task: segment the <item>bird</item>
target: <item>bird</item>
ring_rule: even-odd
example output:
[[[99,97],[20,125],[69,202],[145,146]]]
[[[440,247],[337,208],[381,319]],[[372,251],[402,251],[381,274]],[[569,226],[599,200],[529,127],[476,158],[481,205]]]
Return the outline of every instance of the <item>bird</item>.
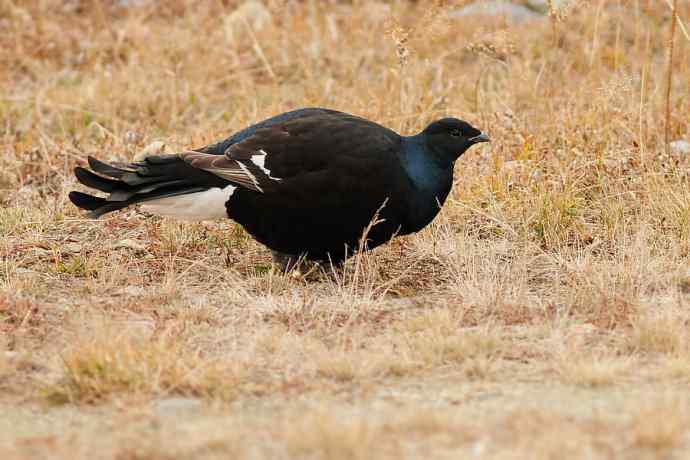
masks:
[[[183,220],[198,221],[229,218],[240,224],[253,238],[270,249],[275,262],[288,271],[299,259],[338,265],[360,250],[372,250],[395,237],[420,231],[436,218],[452,187],[455,161],[472,145],[490,141],[488,136],[465,121],[454,118],[437,119],[416,135],[404,136],[369,119],[327,108],[302,108],[277,115],[250,126],[215,144],[174,154],[152,155],[131,163],[107,163],[88,156],[89,169],[79,166],[74,169],[76,179],[85,186],[109,194],[104,198],[73,190],[69,195],[71,202],[93,219],[139,203],[144,212]]]

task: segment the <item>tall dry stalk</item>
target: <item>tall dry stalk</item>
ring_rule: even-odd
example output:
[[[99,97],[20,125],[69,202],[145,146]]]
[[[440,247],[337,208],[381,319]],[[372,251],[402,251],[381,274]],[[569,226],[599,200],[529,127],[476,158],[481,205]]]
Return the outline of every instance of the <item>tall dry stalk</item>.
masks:
[[[673,71],[673,61],[674,39],[676,24],[677,0],[673,0],[672,14],[670,34],[668,42],[668,58],[667,77],[666,98],[665,121],[664,137],[665,151],[666,155],[670,155],[670,144],[669,140],[670,122],[670,113],[671,115],[670,100]]]

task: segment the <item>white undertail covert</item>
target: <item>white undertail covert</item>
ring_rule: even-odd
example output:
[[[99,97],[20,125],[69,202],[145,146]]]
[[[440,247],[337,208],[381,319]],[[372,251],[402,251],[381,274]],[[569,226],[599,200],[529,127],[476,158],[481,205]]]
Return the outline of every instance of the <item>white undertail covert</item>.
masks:
[[[226,203],[236,189],[235,186],[228,185],[222,189],[217,187],[205,191],[147,201],[141,208],[144,211],[154,214],[189,221],[196,221],[211,220],[223,218],[227,218]]]

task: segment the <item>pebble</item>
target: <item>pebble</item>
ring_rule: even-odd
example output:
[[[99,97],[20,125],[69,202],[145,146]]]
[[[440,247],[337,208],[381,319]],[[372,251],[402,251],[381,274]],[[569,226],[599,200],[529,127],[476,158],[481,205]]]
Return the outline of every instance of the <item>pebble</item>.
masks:
[[[155,401],[153,405],[153,410],[156,415],[163,416],[170,416],[188,412],[194,412],[200,410],[202,406],[202,402],[198,399],[188,398],[168,398]]]
[[[165,142],[158,140],[160,141],[154,141],[150,143],[142,150],[135,155],[135,161],[140,161],[147,157],[153,155],[166,154],[167,146]]]
[[[527,7],[533,10],[538,11],[542,13],[547,13],[549,10],[549,4],[547,0],[527,0]],[[567,0],[551,0],[551,3],[554,9],[558,10],[567,4]]]
[[[227,42],[234,42],[236,34],[244,33],[244,27],[249,26],[254,32],[262,29],[272,21],[272,16],[270,12],[260,1],[254,0],[247,0],[234,11],[225,17],[223,21],[224,31]]]
[[[144,295],[146,291],[143,287],[137,286],[127,286],[123,288],[121,292],[126,295],[133,297]]]
[[[135,240],[131,239],[123,239],[111,245],[111,249],[129,249],[137,251],[145,251],[147,246]]]
[[[64,245],[63,244],[62,248],[65,252],[74,253],[80,253],[83,247],[81,244],[77,243],[68,243]]]
[[[690,142],[682,139],[677,140],[669,143],[671,151],[677,154],[682,154],[686,155],[690,154]]]
[[[127,131],[125,134],[124,138],[124,142],[127,144],[135,144],[139,143],[143,139],[142,135],[136,132],[132,131]]]
[[[457,19],[472,16],[502,16],[513,22],[522,22],[533,19],[542,17],[542,15],[524,6],[505,1],[487,1],[489,2],[473,3],[449,13],[449,18]]]

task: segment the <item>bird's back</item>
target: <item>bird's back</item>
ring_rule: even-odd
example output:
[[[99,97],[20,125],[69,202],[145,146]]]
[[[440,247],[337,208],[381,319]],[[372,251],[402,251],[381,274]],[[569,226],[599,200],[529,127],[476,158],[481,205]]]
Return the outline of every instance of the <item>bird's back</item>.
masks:
[[[364,118],[343,112],[331,109],[316,107],[310,107],[293,110],[271,117],[249,126],[231,135],[227,138],[220,142],[203,147],[198,150],[205,153],[218,154],[224,154],[229,147],[245,140],[254,135],[258,130],[293,121],[313,119],[319,119],[321,123],[334,124],[343,124],[347,123],[370,127],[385,132],[390,136],[397,136],[397,133],[383,126]],[[328,129],[324,125],[321,129]]]

